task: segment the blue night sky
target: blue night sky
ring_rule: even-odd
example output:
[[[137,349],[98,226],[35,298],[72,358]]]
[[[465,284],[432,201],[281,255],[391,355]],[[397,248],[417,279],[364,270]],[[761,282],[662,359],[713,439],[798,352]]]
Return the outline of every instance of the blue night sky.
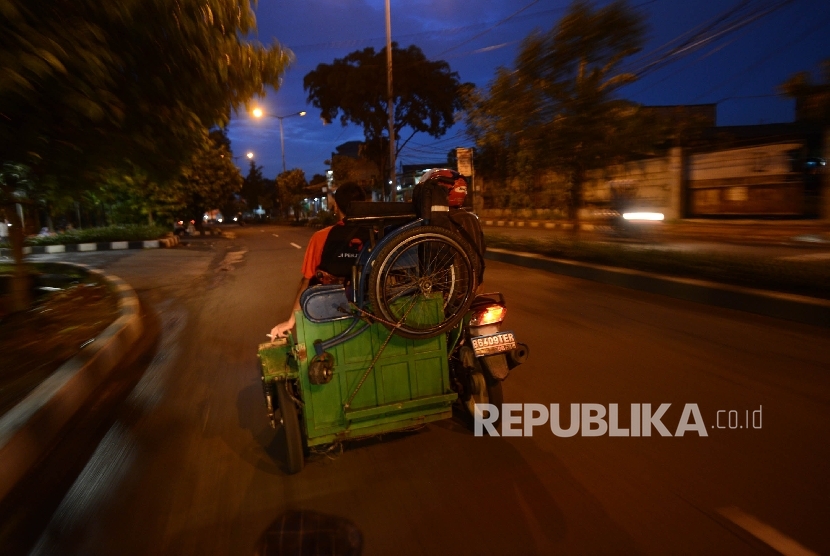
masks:
[[[639,81],[623,90],[622,96],[647,105],[717,103],[718,125],[742,125],[793,121],[794,102],[777,95],[777,86],[795,72],[810,71],[817,78],[820,62],[830,56],[830,3],[825,0],[639,0],[630,3],[644,14],[649,33],[643,52],[626,62],[626,69],[641,70],[650,62],[660,60]],[[321,63],[331,63],[355,50],[372,47],[380,51],[385,45],[384,0],[260,0],[257,8],[258,40],[266,44],[275,40],[293,51],[297,59],[287,72],[280,90],[270,92],[259,104],[270,114],[285,115],[307,110],[307,116],[284,118],[286,168],[303,168],[307,178],[326,171],[325,161],[340,143],[363,138],[361,129],[355,126],[343,127],[336,121],[324,127],[316,110],[307,103],[302,78]],[[430,59],[446,60],[463,81],[485,88],[499,66],[511,67],[522,39],[535,29],[547,30],[554,26],[570,3],[562,0],[391,0],[392,38],[401,46],[418,45]],[[236,160],[246,175],[248,164],[245,154],[251,151],[269,179],[282,170],[278,121],[272,118],[256,120],[241,112],[233,117],[229,131]],[[472,146],[460,123],[438,140],[423,134],[416,135],[398,156],[398,165],[445,161],[448,150],[460,146]],[[703,39],[693,41],[674,56],[666,56],[698,31]]]

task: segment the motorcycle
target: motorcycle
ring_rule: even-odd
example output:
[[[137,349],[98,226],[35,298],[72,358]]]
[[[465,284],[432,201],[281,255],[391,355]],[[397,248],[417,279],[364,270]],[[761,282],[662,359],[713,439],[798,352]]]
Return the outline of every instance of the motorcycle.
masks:
[[[451,365],[450,369],[453,386],[470,417],[474,419],[477,411],[476,407],[486,403],[500,407],[503,402],[502,383],[508,376],[511,370],[525,362],[529,354],[528,344],[517,342],[514,331],[500,330],[506,314],[506,303],[502,293],[496,292],[478,295],[473,302],[469,317],[459,329],[459,338],[454,349],[451,350]]]
[[[516,341],[514,332],[500,330],[507,308],[501,293],[476,295],[475,254],[459,234],[416,217],[407,203],[367,203],[348,219],[355,225],[372,228],[371,241],[364,247],[352,268],[352,278],[348,283],[319,285],[308,288],[301,297],[301,309],[295,313],[296,328],[290,336],[260,345],[258,353],[266,406],[272,428],[280,422],[284,431],[289,474],[302,470],[306,454],[313,448],[362,437],[413,428],[435,420],[451,418],[453,405],[461,404],[472,418],[481,404],[502,404],[502,384],[512,369],[526,360],[529,347]]]

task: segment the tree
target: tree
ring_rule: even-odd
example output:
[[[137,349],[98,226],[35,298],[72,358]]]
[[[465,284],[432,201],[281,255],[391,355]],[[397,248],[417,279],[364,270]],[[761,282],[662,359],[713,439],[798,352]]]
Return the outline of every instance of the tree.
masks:
[[[87,190],[87,195],[98,199],[101,205],[107,205],[109,209],[108,221],[114,224],[168,222],[175,218],[180,217],[185,207],[185,196],[181,184],[176,180],[160,182],[151,178],[146,171],[134,164],[105,172],[101,178],[99,187]]]
[[[367,158],[362,157],[358,158],[342,155],[334,155],[331,160],[331,166],[333,174],[333,179],[336,184],[352,181],[357,183],[362,186],[371,188],[374,185],[380,183],[381,175],[376,164]]]
[[[321,174],[314,174],[310,180],[309,181],[309,186],[323,184],[327,183],[327,177]]]
[[[152,184],[171,184],[196,152],[204,150],[204,129],[228,123],[231,114],[256,95],[264,95],[266,85],[276,88],[293,55],[276,43],[268,47],[243,38],[255,34],[255,19],[249,0],[127,0],[106,3],[95,0],[52,1],[0,0],[0,139],[0,161],[29,168],[32,182],[76,195],[86,190],[102,174],[114,169],[128,175],[138,166]],[[13,236],[14,254],[22,252],[22,236]],[[22,265],[22,257],[16,256],[15,262]]]
[[[0,171],[0,204],[4,209],[11,222],[10,237],[14,261],[21,261],[23,257],[23,244],[25,233],[18,209],[22,207],[22,203],[26,200],[28,191],[33,185],[30,179],[28,169],[24,166],[4,163]],[[16,264],[14,270],[10,286],[9,299],[10,299],[9,308],[10,312],[20,311],[26,308],[31,301],[31,290],[28,275],[28,270],[23,264]]]
[[[86,181],[90,172],[132,161],[161,181],[174,177],[193,152],[200,148],[202,129],[227,123],[231,113],[254,96],[264,94],[266,84],[276,88],[292,54],[276,44],[268,47],[242,39],[255,31],[255,19],[248,0],[152,0],[45,2],[3,0],[0,4],[0,36],[4,37],[0,61],[0,102],[3,115],[0,130],[0,151],[5,160],[27,164],[38,178],[57,176],[63,185]]]
[[[615,97],[620,88],[636,80],[636,75],[619,71],[621,61],[640,50],[645,30],[638,15],[622,0],[597,8],[588,1],[578,0],[572,4],[560,22],[546,33],[535,32],[524,40],[513,71],[501,67],[485,95],[474,91],[467,96],[468,114],[468,133],[476,140],[490,171],[505,176],[523,176],[528,180],[541,171],[554,170],[564,175],[569,183],[568,213],[578,230],[578,212],[582,205],[582,187],[587,170],[622,161],[630,154],[650,150],[654,138],[646,126],[639,105]]]
[[[321,64],[304,77],[304,88],[308,93],[308,102],[320,109],[323,120],[329,123],[339,116],[343,126],[353,123],[363,128],[368,156],[378,165],[381,177],[389,174],[387,72],[385,48],[377,53],[372,47],[348,54],[345,58],[337,59],[331,64]],[[450,65],[443,61],[430,61],[416,45],[401,49],[393,42],[394,124],[395,134],[398,138],[406,127],[411,131],[409,137],[396,146],[396,153],[400,151],[416,133],[422,132],[439,138],[454,124],[454,113],[462,108],[461,97],[464,90],[473,86],[459,82],[458,74],[450,70]]]
[[[826,123],[830,120],[830,59],[826,59],[822,63],[820,79],[817,83],[808,72],[797,72],[781,85],[780,90],[785,96],[796,99],[796,120]]]
[[[276,181],[277,195],[279,199],[279,204],[284,216],[288,217],[288,208],[293,209],[295,220],[299,221],[301,213],[303,212],[303,205],[305,198],[309,195],[305,188],[309,185],[306,180],[304,172],[300,169],[293,169],[282,173],[277,176]]]
[[[185,208],[185,216],[189,219],[195,220],[197,229],[203,234],[202,226],[203,216],[207,211],[223,207],[232,200],[233,195],[242,189],[243,179],[231,156],[224,132],[214,129],[206,138],[202,147],[193,157],[190,165],[185,168],[179,181]]]
[[[263,177],[262,170],[262,166],[256,165],[255,161],[251,159],[248,174],[244,179],[241,194],[249,210],[255,209],[262,204],[261,197],[265,194],[267,187],[267,180]]]

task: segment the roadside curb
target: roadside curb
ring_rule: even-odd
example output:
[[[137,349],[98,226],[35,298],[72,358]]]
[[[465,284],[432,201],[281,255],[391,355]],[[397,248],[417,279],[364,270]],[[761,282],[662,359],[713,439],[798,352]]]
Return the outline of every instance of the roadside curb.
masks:
[[[551,230],[573,230],[573,224],[569,222],[537,220],[525,220],[501,219],[487,218],[480,221],[486,226],[496,227],[541,228]],[[581,223],[580,228],[585,231],[590,231],[607,227],[610,229],[610,226],[602,226],[591,223]]]
[[[624,268],[606,266],[553,258],[531,253],[510,251],[492,248],[486,251],[484,258],[516,265],[627,288],[648,292],[699,303],[737,310],[824,327],[830,327],[830,301],[811,297],[729,285],[709,281],[656,274]]]
[[[140,338],[144,328],[139,313],[139,300],[134,290],[119,278],[84,265],[72,264],[71,266],[80,267],[110,287],[117,295],[120,316],[77,355],[65,363],[0,419],[0,502],[4,499],[26,475],[30,468],[42,458],[56,441],[64,428],[87,401],[89,397],[117,367],[124,355]]]
[[[155,240],[133,241],[104,242],[73,244],[64,244],[41,246],[30,246],[22,248],[24,255],[100,251],[136,249],[170,248],[179,244],[179,237],[174,235],[172,237]],[[7,257],[12,257],[12,249],[4,248],[0,250],[0,256]]]

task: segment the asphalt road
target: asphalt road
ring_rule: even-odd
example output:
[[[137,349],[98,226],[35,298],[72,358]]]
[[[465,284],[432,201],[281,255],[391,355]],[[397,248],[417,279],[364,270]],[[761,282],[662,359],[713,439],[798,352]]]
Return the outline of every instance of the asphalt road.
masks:
[[[201,240],[175,249],[93,255],[84,259],[130,282],[158,318],[162,331],[155,355],[87,465],[55,513],[32,554],[250,554],[263,532],[286,510],[314,510],[350,519],[364,534],[364,554],[773,554],[770,544],[791,555],[799,546],[820,554],[830,553],[830,492],[827,424],[830,420],[830,330],[699,305],[492,262],[486,267],[487,290],[501,290],[509,300],[506,326],[531,347],[530,361],[514,371],[503,386],[506,403],[560,404],[564,427],[572,404],[599,404],[607,411],[618,408],[620,428],[630,428],[631,404],[671,405],[660,421],[674,435],[686,404],[695,404],[707,437],[694,430],[681,436],[663,436],[653,427],[651,437],[557,436],[546,426],[535,427],[532,437],[474,437],[459,420],[441,421],[416,432],[348,446],[342,454],[313,456],[302,473],[289,477],[284,471],[281,433],[268,427],[254,353],[271,327],[289,314],[309,229],[248,227],[238,230],[237,238]]]

